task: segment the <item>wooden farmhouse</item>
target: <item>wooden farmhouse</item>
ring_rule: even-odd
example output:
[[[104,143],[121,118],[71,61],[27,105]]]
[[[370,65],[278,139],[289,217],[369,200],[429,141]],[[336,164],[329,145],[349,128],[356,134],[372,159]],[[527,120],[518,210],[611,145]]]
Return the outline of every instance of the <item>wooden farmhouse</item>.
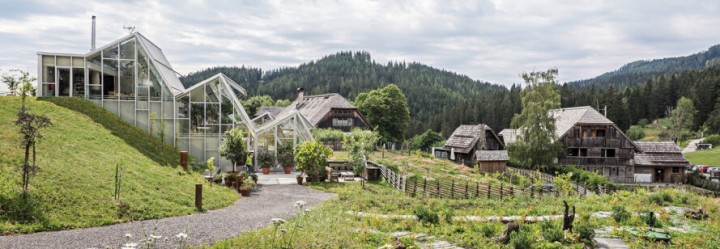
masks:
[[[549,111],[556,119],[556,134],[564,150],[557,156],[557,163],[563,165],[574,165],[588,171],[594,171],[618,183],[653,182],[661,182],[670,183],[682,178],[682,168],[688,164],[676,146],[670,146],[671,142],[633,142],[611,121],[590,106],[556,109]],[[513,134],[511,130],[504,134]]]
[[[504,170],[504,166],[507,160],[507,153],[502,142],[489,126],[482,124],[477,125],[462,125],[457,128],[448,139],[442,148],[434,148],[434,155],[438,158],[444,158],[455,162],[474,167],[477,162],[483,168]],[[503,151],[501,152],[487,152],[489,151]]]
[[[272,120],[276,117],[285,115],[292,112],[296,111],[303,115],[315,128],[331,128],[347,132],[351,131],[354,128],[369,129],[373,129],[364,116],[360,113],[356,107],[339,94],[335,93],[309,96],[304,96],[302,91],[300,91],[298,99],[286,107],[264,107],[258,110],[255,116],[254,120]]]

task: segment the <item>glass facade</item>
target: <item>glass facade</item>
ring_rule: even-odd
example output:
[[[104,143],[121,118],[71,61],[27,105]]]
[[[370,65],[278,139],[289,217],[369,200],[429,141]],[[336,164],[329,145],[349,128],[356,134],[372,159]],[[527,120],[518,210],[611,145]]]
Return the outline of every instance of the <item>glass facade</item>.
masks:
[[[211,157],[215,157],[215,163],[229,170],[230,162],[219,156],[219,148],[224,132],[236,127],[244,129],[248,135],[248,143],[251,149],[257,147],[274,150],[278,142],[296,142],[312,138],[309,132],[309,123],[299,130],[297,116],[278,123],[276,128],[265,128],[253,126],[234,92],[245,92],[235,83],[219,74],[188,89],[183,88],[172,71],[159,49],[140,35],[136,34],[112,43],[84,55],[49,54],[43,53],[39,55],[39,96],[66,96],[83,97],[101,106],[124,120],[157,136],[164,130],[166,143],[174,145],[181,151],[187,151],[197,160],[204,161]],[[174,89],[168,86],[175,84]]]

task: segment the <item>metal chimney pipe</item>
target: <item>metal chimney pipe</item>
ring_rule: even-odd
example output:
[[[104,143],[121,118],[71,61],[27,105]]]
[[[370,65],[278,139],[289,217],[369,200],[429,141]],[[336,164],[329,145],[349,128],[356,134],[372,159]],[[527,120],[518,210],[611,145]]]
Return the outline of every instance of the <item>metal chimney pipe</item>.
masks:
[[[96,48],[96,16],[93,15],[92,18],[92,24],[91,41],[91,51],[94,51]]]

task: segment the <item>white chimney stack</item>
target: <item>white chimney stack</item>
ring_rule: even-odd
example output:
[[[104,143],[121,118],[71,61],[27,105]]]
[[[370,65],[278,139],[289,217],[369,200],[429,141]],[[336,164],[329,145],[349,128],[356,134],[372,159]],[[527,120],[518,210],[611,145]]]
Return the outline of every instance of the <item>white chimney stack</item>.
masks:
[[[96,16],[93,15],[92,18],[92,23],[91,40],[91,51],[94,51],[96,48]]]
[[[304,88],[301,87],[297,89],[298,95],[296,106],[296,109],[299,109],[304,103]]]

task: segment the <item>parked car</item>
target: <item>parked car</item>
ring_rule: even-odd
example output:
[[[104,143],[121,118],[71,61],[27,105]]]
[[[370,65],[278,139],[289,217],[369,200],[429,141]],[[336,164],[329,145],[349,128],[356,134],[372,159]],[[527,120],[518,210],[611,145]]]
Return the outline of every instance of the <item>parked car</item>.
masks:
[[[720,168],[718,167],[710,167],[706,170],[708,171],[706,172],[712,176],[716,174],[720,173]]]
[[[698,169],[698,171],[703,173],[707,173],[707,171],[709,167],[710,166],[704,165],[702,167],[701,165]]]

